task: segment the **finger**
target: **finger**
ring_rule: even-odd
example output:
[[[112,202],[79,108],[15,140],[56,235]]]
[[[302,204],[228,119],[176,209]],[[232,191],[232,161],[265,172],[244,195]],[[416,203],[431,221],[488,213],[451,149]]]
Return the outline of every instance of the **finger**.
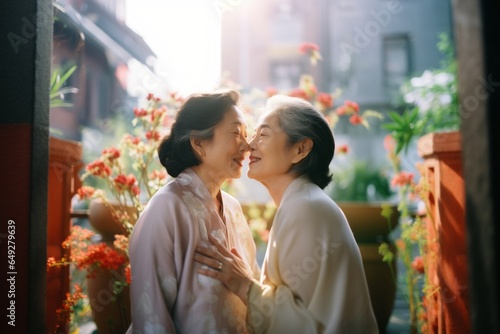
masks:
[[[214,269],[218,269],[220,265],[221,262],[215,259],[211,258],[195,253],[194,256],[194,260],[199,263],[204,264]]]
[[[220,253],[216,252],[209,248],[200,246],[197,246],[195,250],[196,252],[201,254],[207,257],[213,258],[217,258],[219,254]]]
[[[227,256],[231,254],[225,247],[220,244],[218,240],[209,234],[208,233],[208,237],[211,243],[213,243],[217,249],[223,256]]]
[[[223,282],[223,277],[220,276],[220,272],[212,270],[199,268],[197,271],[199,274],[213,278]]]
[[[242,259],[241,255],[239,253],[236,248],[232,248],[231,251],[232,255],[233,254],[240,259]]]

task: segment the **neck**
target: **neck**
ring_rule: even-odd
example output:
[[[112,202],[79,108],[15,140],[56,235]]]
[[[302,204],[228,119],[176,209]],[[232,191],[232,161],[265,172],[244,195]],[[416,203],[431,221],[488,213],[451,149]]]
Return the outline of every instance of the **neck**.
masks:
[[[199,166],[193,166],[192,169],[200,178],[203,182],[207,188],[213,200],[217,203],[217,196],[223,183],[225,179],[221,177],[217,177],[217,173],[214,173],[206,170],[206,169]]]
[[[269,181],[262,181],[261,183],[266,187],[276,206],[278,208],[280,204],[284,194],[289,185],[293,181],[297,178],[295,175],[287,174],[279,177],[275,177]]]

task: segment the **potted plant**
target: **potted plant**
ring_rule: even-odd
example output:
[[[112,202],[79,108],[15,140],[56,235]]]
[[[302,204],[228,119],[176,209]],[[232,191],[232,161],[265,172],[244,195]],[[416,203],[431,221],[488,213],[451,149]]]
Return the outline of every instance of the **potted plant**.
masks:
[[[460,134],[458,130],[460,122],[460,111],[457,94],[456,66],[453,49],[447,35],[441,35],[438,47],[447,57],[440,68],[432,71],[426,69],[420,77],[411,78],[402,88],[403,98],[405,102],[402,113],[394,112],[389,113],[389,121],[382,126],[391,132],[386,138],[386,147],[393,170],[392,184],[398,188],[399,202],[398,208],[401,218],[401,235],[395,242],[398,254],[405,266],[406,272],[400,288],[408,302],[410,311],[410,328],[412,333],[445,332],[453,328],[460,328],[467,332],[470,327],[468,314],[467,285],[467,272],[466,263],[455,260],[460,256],[466,257],[464,196],[460,149]],[[395,253],[383,244],[380,251],[386,261],[391,261]],[[409,170],[408,163],[404,167],[401,161],[411,161],[420,176],[419,180],[415,180],[415,173]],[[418,198],[422,204],[416,214],[410,210],[410,204]],[[415,158],[417,142],[419,155],[425,159]]]
[[[72,226],[70,234],[63,246],[69,255],[58,259],[48,258],[48,270],[61,266],[73,266],[76,270],[86,272],[86,289],[82,289],[83,282],[79,282],[60,310],[56,331],[68,326],[77,307],[81,305],[75,296],[84,297],[82,291],[86,290],[89,294],[88,299],[96,325],[100,333],[114,333],[125,332],[131,321],[129,303],[128,287],[130,280],[128,253],[128,237],[136,221],[147,202],[156,191],[167,182],[167,174],[159,165],[155,152],[163,131],[168,131],[168,119],[175,110],[170,112],[164,103],[158,98],[149,93],[146,107],[134,108],[133,132],[122,137],[118,145],[103,149],[100,156],[86,165],[84,174],[80,178],[85,185],[78,189],[79,199],[90,201],[89,210],[89,220],[93,230]]]

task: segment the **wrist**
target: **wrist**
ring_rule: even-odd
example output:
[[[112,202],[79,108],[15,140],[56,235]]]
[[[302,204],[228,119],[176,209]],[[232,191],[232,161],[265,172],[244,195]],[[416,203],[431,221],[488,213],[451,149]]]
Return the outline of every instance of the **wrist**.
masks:
[[[253,282],[253,280],[249,278],[249,279],[244,281],[240,286],[240,288],[238,292],[238,296],[242,301],[245,305],[247,305],[248,295],[248,293]]]

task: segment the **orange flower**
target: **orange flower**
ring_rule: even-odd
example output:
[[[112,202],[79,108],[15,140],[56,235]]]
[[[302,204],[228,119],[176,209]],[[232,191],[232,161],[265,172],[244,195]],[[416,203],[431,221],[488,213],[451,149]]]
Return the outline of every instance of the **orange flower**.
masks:
[[[147,110],[140,108],[141,109],[137,108],[134,108],[134,113],[135,117],[143,117],[148,115],[148,114]]]
[[[309,53],[315,51],[319,51],[319,46],[316,44],[308,42],[304,42],[306,43],[302,43],[299,47],[299,51],[302,53]]]
[[[160,140],[161,137],[159,133],[158,132],[153,130],[154,131],[147,131],[145,135],[148,140],[156,141]]]
[[[414,270],[419,273],[424,273],[424,264],[423,260],[421,256],[416,256],[411,265]]]
[[[107,159],[111,161],[116,159],[120,157],[121,154],[119,149],[118,149],[114,147],[109,147],[111,148],[107,148],[102,151],[102,156]]]
[[[129,264],[125,269],[125,274],[126,282],[129,284],[131,284],[131,268]]]
[[[326,93],[319,93],[317,97],[317,101],[324,109],[328,109],[332,107],[333,105],[333,99],[331,95]]]
[[[131,174],[130,173],[127,177],[123,174],[120,174],[114,178],[114,183],[119,191],[122,191],[127,190],[132,191],[133,187],[136,185],[137,181],[135,175]]]
[[[339,145],[336,150],[337,153],[340,154],[347,154],[349,151],[349,146],[346,144],[342,144],[344,145]]]
[[[396,147],[396,143],[393,137],[389,134],[385,136],[383,144],[386,151],[390,152],[394,152],[394,151]]]
[[[338,116],[344,116],[347,112],[346,108],[343,106],[338,107],[336,110],[336,114],[337,112]]]
[[[298,88],[296,88],[291,91],[290,91],[288,95],[292,97],[296,97],[301,98],[307,100],[309,99],[307,93],[304,89]]]
[[[166,178],[167,176],[167,175],[166,171],[162,170],[158,171],[159,170],[155,170],[149,174],[149,178],[153,180],[162,180]]]
[[[350,123],[354,125],[357,125],[362,124],[363,120],[363,118],[357,114],[353,114],[349,119]]]
[[[88,186],[83,186],[77,190],[78,196],[80,200],[91,198],[94,194],[96,190],[95,188]]]
[[[274,96],[272,95],[276,95],[278,92],[278,90],[276,88],[272,87],[268,87],[266,90],[266,94],[268,98]]]
[[[358,103],[352,101],[346,100],[344,103],[345,108],[350,111],[356,113],[360,112],[359,111],[359,107]]]
[[[107,177],[111,174],[111,170],[104,162],[99,159],[91,163],[90,163],[86,166],[86,170],[92,175],[99,177]]]
[[[412,184],[414,175],[413,173],[403,171],[395,175],[391,181],[391,185],[394,186],[403,186]]]

